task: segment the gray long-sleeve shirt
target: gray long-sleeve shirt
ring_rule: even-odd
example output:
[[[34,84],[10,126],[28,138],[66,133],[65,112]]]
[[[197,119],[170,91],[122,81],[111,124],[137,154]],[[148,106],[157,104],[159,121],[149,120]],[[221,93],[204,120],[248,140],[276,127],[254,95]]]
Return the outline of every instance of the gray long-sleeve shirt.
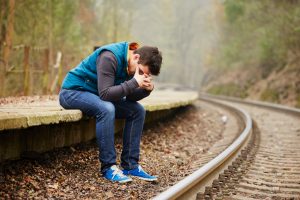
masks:
[[[126,100],[138,101],[148,96],[151,92],[144,89],[140,88],[135,78],[133,78],[124,82],[119,85],[114,85],[115,78],[116,72],[118,65],[116,58],[112,52],[108,51],[103,51],[98,57],[96,62],[97,66],[98,90],[99,95],[102,100],[109,101],[117,101],[126,96]]]

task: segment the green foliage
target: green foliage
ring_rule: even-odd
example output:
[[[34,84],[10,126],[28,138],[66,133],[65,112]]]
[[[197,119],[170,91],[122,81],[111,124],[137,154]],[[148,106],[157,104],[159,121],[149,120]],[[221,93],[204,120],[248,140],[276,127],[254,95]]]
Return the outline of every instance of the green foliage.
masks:
[[[296,106],[294,107],[300,108],[300,95],[299,93],[296,99]]]
[[[291,55],[299,55],[300,51],[300,1],[277,1],[271,0],[257,1],[235,0],[226,0],[224,4],[227,22],[225,25],[225,32],[222,44],[220,50],[217,55],[216,61],[216,65],[225,68],[231,68],[237,64],[241,67],[248,67],[250,63],[257,63],[257,65],[251,67],[258,67],[262,68],[262,77],[267,77],[273,70],[283,66],[289,60]]]
[[[278,36],[274,35],[274,33],[268,33],[270,34],[266,34],[260,38],[259,45],[259,57],[260,66],[262,69],[262,77],[265,78],[275,69],[280,67],[283,66],[286,61],[286,51],[288,50],[283,47],[282,41],[278,40]]]
[[[63,74],[75,66],[86,56],[92,51],[93,47],[119,41],[130,40],[130,30],[132,22],[132,16],[136,7],[132,0],[68,0],[15,0],[13,16],[14,20],[12,22],[14,27],[10,38],[12,38],[12,47],[18,46],[22,48],[17,49],[9,48],[10,55],[8,58],[8,63],[9,67],[14,66],[14,69],[19,71],[16,77],[10,73],[4,79],[4,73],[2,65],[0,80],[1,86],[4,82],[5,95],[15,95],[22,94],[23,81],[18,77],[22,77],[22,72],[24,64],[24,46],[30,46],[29,61],[32,81],[31,86],[34,82],[38,83],[32,89],[34,94],[42,94],[37,85],[43,85],[39,77],[41,73],[36,74],[35,70],[44,70],[43,66],[45,59],[45,49],[49,49],[49,59],[48,64],[50,72],[49,77],[50,82],[46,85],[50,86],[57,72],[53,67],[56,62],[56,57],[58,52],[62,52],[62,58],[61,65],[63,68]],[[11,0],[1,1],[0,2],[0,59],[2,59],[6,33],[8,33],[7,28],[9,23],[7,19],[10,11],[9,7]],[[2,89],[0,86],[0,96]]]
[[[264,90],[260,97],[261,100],[271,102],[278,103],[279,101],[279,95],[278,91],[275,90],[270,88],[268,88]]]
[[[246,98],[247,96],[246,89],[237,84],[233,83],[226,83],[228,84],[223,84],[212,86],[212,87],[208,89],[208,93],[214,94],[217,95],[233,96],[242,98]]]
[[[53,43],[56,43],[55,47],[60,48],[63,46],[64,42],[68,40],[68,34],[71,33],[70,28],[72,25],[73,17],[79,4],[71,0],[56,0],[42,1],[28,0],[24,1],[20,0],[16,0],[16,4],[14,30],[15,31],[14,38],[14,44],[25,44],[31,46],[49,46],[49,40],[53,38]]]
[[[225,11],[227,18],[230,23],[233,23],[240,17],[244,14],[244,7],[243,0],[226,0],[224,4],[225,4]]]

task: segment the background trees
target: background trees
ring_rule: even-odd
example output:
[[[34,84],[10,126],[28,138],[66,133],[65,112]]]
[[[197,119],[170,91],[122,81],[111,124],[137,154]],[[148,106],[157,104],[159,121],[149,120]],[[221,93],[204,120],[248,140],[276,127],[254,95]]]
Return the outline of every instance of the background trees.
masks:
[[[266,77],[272,70],[272,69],[284,66],[289,60],[299,57],[300,49],[300,1],[295,0],[287,1],[279,1],[271,0],[257,1],[235,0],[226,0],[224,4],[225,8],[226,24],[223,36],[223,41],[221,44],[222,50],[218,52],[219,60],[216,62],[223,67],[233,67],[235,62],[246,67],[253,65],[260,67],[263,71],[263,76]],[[225,62],[220,62],[221,60]]]
[[[0,50],[2,62],[1,69],[2,96],[26,94],[26,95],[37,94],[54,93],[58,91],[61,77],[57,82],[53,82],[60,70],[62,77],[70,68],[74,67],[86,56],[92,51],[93,47],[117,41],[136,41],[148,45],[156,45],[163,51],[164,63],[161,75],[156,81],[167,81],[191,86],[200,85],[202,58],[209,43],[205,35],[213,29],[208,30],[207,24],[213,22],[213,4],[206,1],[191,1],[187,2],[182,0],[176,1],[167,0],[161,1],[157,0],[151,1],[141,0],[137,1],[129,0],[87,0],[83,1],[75,0],[47,0],[43,1],[29,0],[1,0],[0,17],[1,21],[0,38]],[[24,85],[32,85],[32,82],[47,81],[47,89],[40,89],[38,84],[30,87],[27,92],[24,92]],[[59,52],[63,55],[60,63],[61,69],[53,68],[57,63]],[[38,70],[46,70],[49,77],[39,78],[41,74]],[[25,47],[29,47],[28,58],[25,58]],[[27,59],[29,68],[25,67]],[[209,23],[203,23],[206,19]]]
[[[30,0],[0,0],[0,96],[42,94],[57,93],[64,74],[79,63],[86,56],[92,52],[94,46],[120,41],[136,41],[146,45],[158,46],[163,53],[163,66],[161,74],[155,81],[169,82],[180,84],[198,89],[212,81],[217,81],[226,78],[225,73],[239,70],[243,73],[250,69],[255,69],[255,75],[247,74],[245,83],[235,78],[230,78],[239,83],[230,84],[229,88],[218,88],[218,91],[228,91],[236,94],[242,91],[242,96],[247,96],[246,88],[260,79],[267,79],[275,70],[279,71],[292,63],[299,63],[300,43],[300,2],[296,0],[277,1],[273,0],[256,1],[238,0],[199,0],[186,1],[182,0],[136,0],[46,0],[42,1]]]
[[[224,3],[224,15],[225,17],[222,38],[219,44],[220,49],[216,52],[216,56],[214,60],[214,72],[218,71],[220,75],[215,75],[215,83],[210,84],[209,91],[217,94],[230,95],[245,97],[285,104],[300,107],[300,25],[300,1],[296,0],[279,1],[271,0],[256,1],[238,0],[226,0]]]

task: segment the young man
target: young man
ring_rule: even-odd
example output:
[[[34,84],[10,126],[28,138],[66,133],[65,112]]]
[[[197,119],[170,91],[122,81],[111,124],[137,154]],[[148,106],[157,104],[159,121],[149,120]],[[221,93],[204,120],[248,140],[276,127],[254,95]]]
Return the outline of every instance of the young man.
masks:
[[[139,48],[137,43],[120,42],[103,46],[97,49],[80,63],[77,67],[68,72],[63,82],[59,97],[60,105],[66,109],[80,109],[84,114],[95,117],[96,121],[96,137],[99,148],[99,157],[101,164],[101,172],[106,179],[122,183],[132,181],[129,176],[134,176],[144,180],[151,181],[157,180],[157,177],[152,176],[145,172],[139,164],[140,143],[145,116],[145,109],[136,101],[138,101],[148,96],[154,88],[151,75],[158,75],[160,71],[162,60],[161,52],[156,47],[144,46]],[[115,118],[121,118],[125,119],[125,124],[123,136],[123,148],[121,156],[121,164],[123,171],[118,168],[116,164],[116,153],[114,143],[114,126]]]

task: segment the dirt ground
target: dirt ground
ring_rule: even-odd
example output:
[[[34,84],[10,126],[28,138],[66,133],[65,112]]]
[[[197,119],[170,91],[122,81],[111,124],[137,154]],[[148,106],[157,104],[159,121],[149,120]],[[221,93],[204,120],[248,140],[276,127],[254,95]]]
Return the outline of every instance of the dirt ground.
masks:
[[[104,179],[99,172],[98,149],[95,141],[64,148],[42,154],[39,159],[24,159],[7,163],[1,166],[0,175],[0,199],[23,199],[27,198],[44,199],[132,199],[148,199],[163,191],[197,169],[191,168],[191,163],[195,161],[208,151],[209,147],[222,137],[223,122],[220,120],[221,114],[212,110],[206,109],[199,104],[184,109],[171,119],[159,122],[145,128],[141,144],[141,156],[140,163],[147,172],[160,177],[157,182],[147,182],[135,179],[130,183],[124,184],[112,183]],[[115,139],[117,154],[119,157],[122,147],[121,133]]]

